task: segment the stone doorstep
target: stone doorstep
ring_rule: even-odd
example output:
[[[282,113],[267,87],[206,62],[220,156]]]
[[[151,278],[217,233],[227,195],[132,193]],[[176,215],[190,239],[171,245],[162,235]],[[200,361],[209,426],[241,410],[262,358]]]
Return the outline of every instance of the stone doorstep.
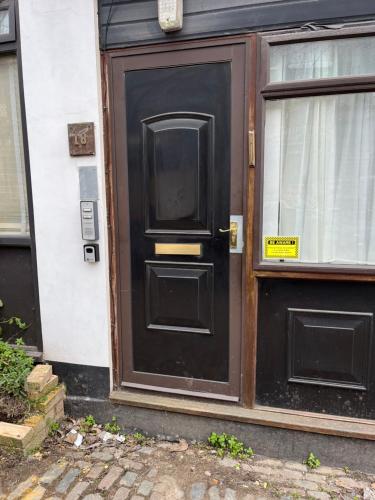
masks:
[[[57,387],[58,383],[58,376],[56,375],[52,375],[50,379],[44,387],[40,390],[27,390],[27,391],[28,396],[31,401],[39,400],[38,399],[44,396],[48,393],[53,389]]]
[[[25,388],[27,392],[42,391],[47,384],[50,380],[52,376],[52,366],[47,364],[39,364],[34,367],[31,372],[26,379]]]

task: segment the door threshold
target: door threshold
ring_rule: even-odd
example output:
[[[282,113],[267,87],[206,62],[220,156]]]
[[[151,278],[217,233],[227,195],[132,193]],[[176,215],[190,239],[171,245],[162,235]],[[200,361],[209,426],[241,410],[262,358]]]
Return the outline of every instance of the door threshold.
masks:
[[[375,421],[370,420],[306,412],[259,406],[252,408],[245,408],[233,403],[211,402],[204,400],[166,395],[126,389],[128,390],[115,390],[111,392],[109,398],[112,403],[151,409],[206,417],[251,424],[336,436],[370,440],[375,440]]]
[[[221,400],[221,401],[237,403],[239,402],[239,397],[235,396],[230,396],[223,394],[219,394],[206,392],[202,392],[192,391],[181,389],[172,389],[160,387],[153,386],[145,384],[134,383],[126,382],[122,382],[121,385],[130,389],[153,391],[161,393],[168,393],[168,396],[174,395],[179,396],[185,396],[192,397],[196,398],[198,393],[204,399],[208,399]]]

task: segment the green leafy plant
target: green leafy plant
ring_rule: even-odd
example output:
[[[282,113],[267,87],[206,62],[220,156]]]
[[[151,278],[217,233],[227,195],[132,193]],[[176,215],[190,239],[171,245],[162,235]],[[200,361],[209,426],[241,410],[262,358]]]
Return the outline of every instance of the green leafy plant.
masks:
[[[88,433],[96,423],[96,422],[93,416],[91,415],[87,415],[83,420],[80,425],[80,430],[81,432]]]
[[[60,430],[60,426],[59,422],[53,421],[49,423],[49,436],[53,436]]]
[[[10,338],[8,338],[8,341],[12,338],[26,330],[29,326],[20,317],[16,316],[7,317],[2,315],[0,315],[0,337],[4,332],[4,327],[5,325],[9,326],[13,326],[16,327],[16,330]],[[0,298],[0,309],[4,309],[4,303]],[[20,345],[22,344],[17,344]]]
[[[27,354],[24,350],[18,347],[14,347],[0,339],[0,392],[7,395],[22,398],[26,398],[26,393],[24,388],[26,379],[33,367],[33,358]]]
[[[117,419],[114,415],[111,420],[111,422],[105,424],[104,427],[105,431],[109,432],[113,434],[117,434],[121,431],[121,427],[119,426],[117,422]]]
[[[320,460],[311,452],[310,452],[307,458],[303,463],[307,465],[310,469],[317,469],[321,464]]]
[[[139,432],[135,432],[133,435],[133,437],[136,441],[136,442],[140,444],[144,443],[146,439],[144,435],[143,434]]]
[[[251,448],[246,448],[243,443],[238,440],[235,436],[226,434],[226,433],[219,434],[212,432],[208,439],[209,444],[215,448],[219,456],[222,457],[227,453],[234,457],[243,458],[251,457],[255,454]]]

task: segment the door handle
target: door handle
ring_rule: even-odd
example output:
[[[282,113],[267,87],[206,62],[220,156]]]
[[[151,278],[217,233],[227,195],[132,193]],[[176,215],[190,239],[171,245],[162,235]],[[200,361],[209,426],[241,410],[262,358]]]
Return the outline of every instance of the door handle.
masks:
[[[230,228],[226,229],[219,228],[219,232],[221,233],[225,233],[229,232],[230,234],[230,248],[237,248],[238,227],[238,222],[234,221],[230,221]]]

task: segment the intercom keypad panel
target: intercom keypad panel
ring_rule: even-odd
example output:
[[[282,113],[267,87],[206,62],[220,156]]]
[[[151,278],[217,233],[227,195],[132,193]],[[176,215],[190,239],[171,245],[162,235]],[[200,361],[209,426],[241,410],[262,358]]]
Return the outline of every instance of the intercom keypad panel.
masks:
[[[98,224],[97,203],[94,201],[81,201],[80,207],[81,211],[81,219],[82,239],[89,241],[94,241],[99,239],[98,231]]]

